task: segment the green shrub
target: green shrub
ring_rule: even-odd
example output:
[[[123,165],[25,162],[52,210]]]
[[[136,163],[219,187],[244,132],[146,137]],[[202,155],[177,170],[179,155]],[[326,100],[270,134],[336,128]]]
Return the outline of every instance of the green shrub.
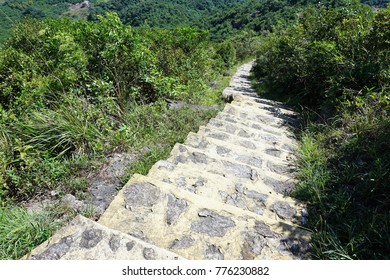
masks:
[[[45,211],[39,213],[31,212],[23,208],[6,208],[0,207],[0,259],[19,259],[37,246],[51,236],[56,226],[53,215]]]
[[[236,62],[236,50],[232,42],[228,41],[227,41],[217,45],[216,49],[216,53],[221,57],[224,63],[225,68],[231,68]]]
[[[334,107],[337,103],[337,99],[343,97],[344,91],[349,90],[359,91],[363,88],[373,86],[377,87],[385,81],[378,76],[372,76],[369,69],[375,67],[373,63],[374,57],[366,54],[371,44],[370,33],[373,14],[370,8],[353,2],[350,6],[344,6],[340,8],[332,8],[320,5],[308,8],[300,15],[298,24],[276,34],[271,34],[263,43],[258,53],[257,62],[254,73],[266,91],[288,96],[294,99],[302,105],[313,107],[323,106],[326,104]],[[377,72],[379,68],[371,70]]]

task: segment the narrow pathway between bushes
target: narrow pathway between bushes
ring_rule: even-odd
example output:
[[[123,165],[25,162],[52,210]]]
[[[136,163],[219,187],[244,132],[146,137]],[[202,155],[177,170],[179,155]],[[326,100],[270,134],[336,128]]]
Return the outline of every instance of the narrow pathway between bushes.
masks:
[[[291,130],[296,125],[297,114],[274,101],[257,98],[248,78],[252,63],[241,66],[223,93],[224,97],[231,101],[218,115],[196,133],[190,133],[184,144],[176,144],[168,159],[156,163],[147,176],[134,175],[119,193],[97,223],[79,215],[66,227],[57,232],[51,239],[38,247],[29,255],[31,259],[214,259],[300,259],[308,257],[310,234],[299,226],[306,219],[304,207],[284,194],[294,187],[293,153],[296,145]]]

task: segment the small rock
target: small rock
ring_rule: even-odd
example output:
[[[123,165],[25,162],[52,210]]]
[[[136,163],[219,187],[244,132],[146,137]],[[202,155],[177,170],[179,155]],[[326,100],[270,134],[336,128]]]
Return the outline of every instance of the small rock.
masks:
[[[287,219],[292,219],[296,214],[296,209],[295,209],[292,207],[286,202],[279,201],[274,204],[273,204],[272,208],[280,218]]]
[[[220,83],[216,81],[213,81],[209,83],[209,86],[212,88],[216,88],[220,86]]]
[[[143,253],[144,258],[147,260],[156,260],[156,255],[155,251],[151,248],[144,248]]]
[[[232,228],[236,226],[235,222],[231,218],[222,216],[216,213],[210,211],[206,209],[199,211],[198,216],[200,217],[199,221],[194,221],[191,225],[191,230],[192,230],[198,233],[205,233],[212,237],[222,237]]]
[[[190,247],[193,245],[194,241],[190,236],[186,235],[187,236],[184,236],[180,239],[175,239],[172,243],[169,248],[172,249],[185,249]]]
[[[224,256],[219,248],[214,245],[210,245],[206,250],[205,255],[206,259],[213,260],[224,260]]]
[[[55,197],[59,195],[59,191],[57,190],[52,190],[50,193],[52,197]]]

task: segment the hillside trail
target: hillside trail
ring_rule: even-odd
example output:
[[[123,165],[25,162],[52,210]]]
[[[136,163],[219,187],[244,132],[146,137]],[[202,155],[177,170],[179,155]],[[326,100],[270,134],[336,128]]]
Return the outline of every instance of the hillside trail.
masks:
[[[152,167],[147,176],[134,175],[116,196],[97,222],[79,215],[47,241],[36,248],[25,259],[124,259],[128,260],[159,259],[211,259],[215,260],[242,259],[308,259],[310,235],[302,226],[306,218],[305,207],[286,194],[294,188],[294,152],[296,148],[293,131],[297,123],[297,114],[278,102],[258,98],[249,81],[249,73],[253,63],[249,63],[240,67],[223,93],[224,98],[231,100],[220,113],[205,126],[200,127],[198,133],[190,133],[184,143],[175,145],[168,159],[159,161]]]

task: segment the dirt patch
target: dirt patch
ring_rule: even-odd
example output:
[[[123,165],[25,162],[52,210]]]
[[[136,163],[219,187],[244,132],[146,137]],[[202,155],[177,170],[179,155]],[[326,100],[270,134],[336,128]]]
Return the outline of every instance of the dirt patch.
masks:
[[[123,186],[123,179],[129,169],[141,155],[137,153],[132,154],[120,153],[116,153],[107,157],[107,162],[100,167],[98,171],[92,173],[86,178],[88,187],[87,192],[83,198],[84,199],[77,198],[72,194],[66,193],[61,195],[60,191],[55,190],[51,192],[44,197],[35,198],[25,203],[24,206],[29,210],[37,212],[44,208],[63,206],[78,213],[88,213],[93,215],[93,217],[97,218],[102,214],[112,201],[118,192]]]

